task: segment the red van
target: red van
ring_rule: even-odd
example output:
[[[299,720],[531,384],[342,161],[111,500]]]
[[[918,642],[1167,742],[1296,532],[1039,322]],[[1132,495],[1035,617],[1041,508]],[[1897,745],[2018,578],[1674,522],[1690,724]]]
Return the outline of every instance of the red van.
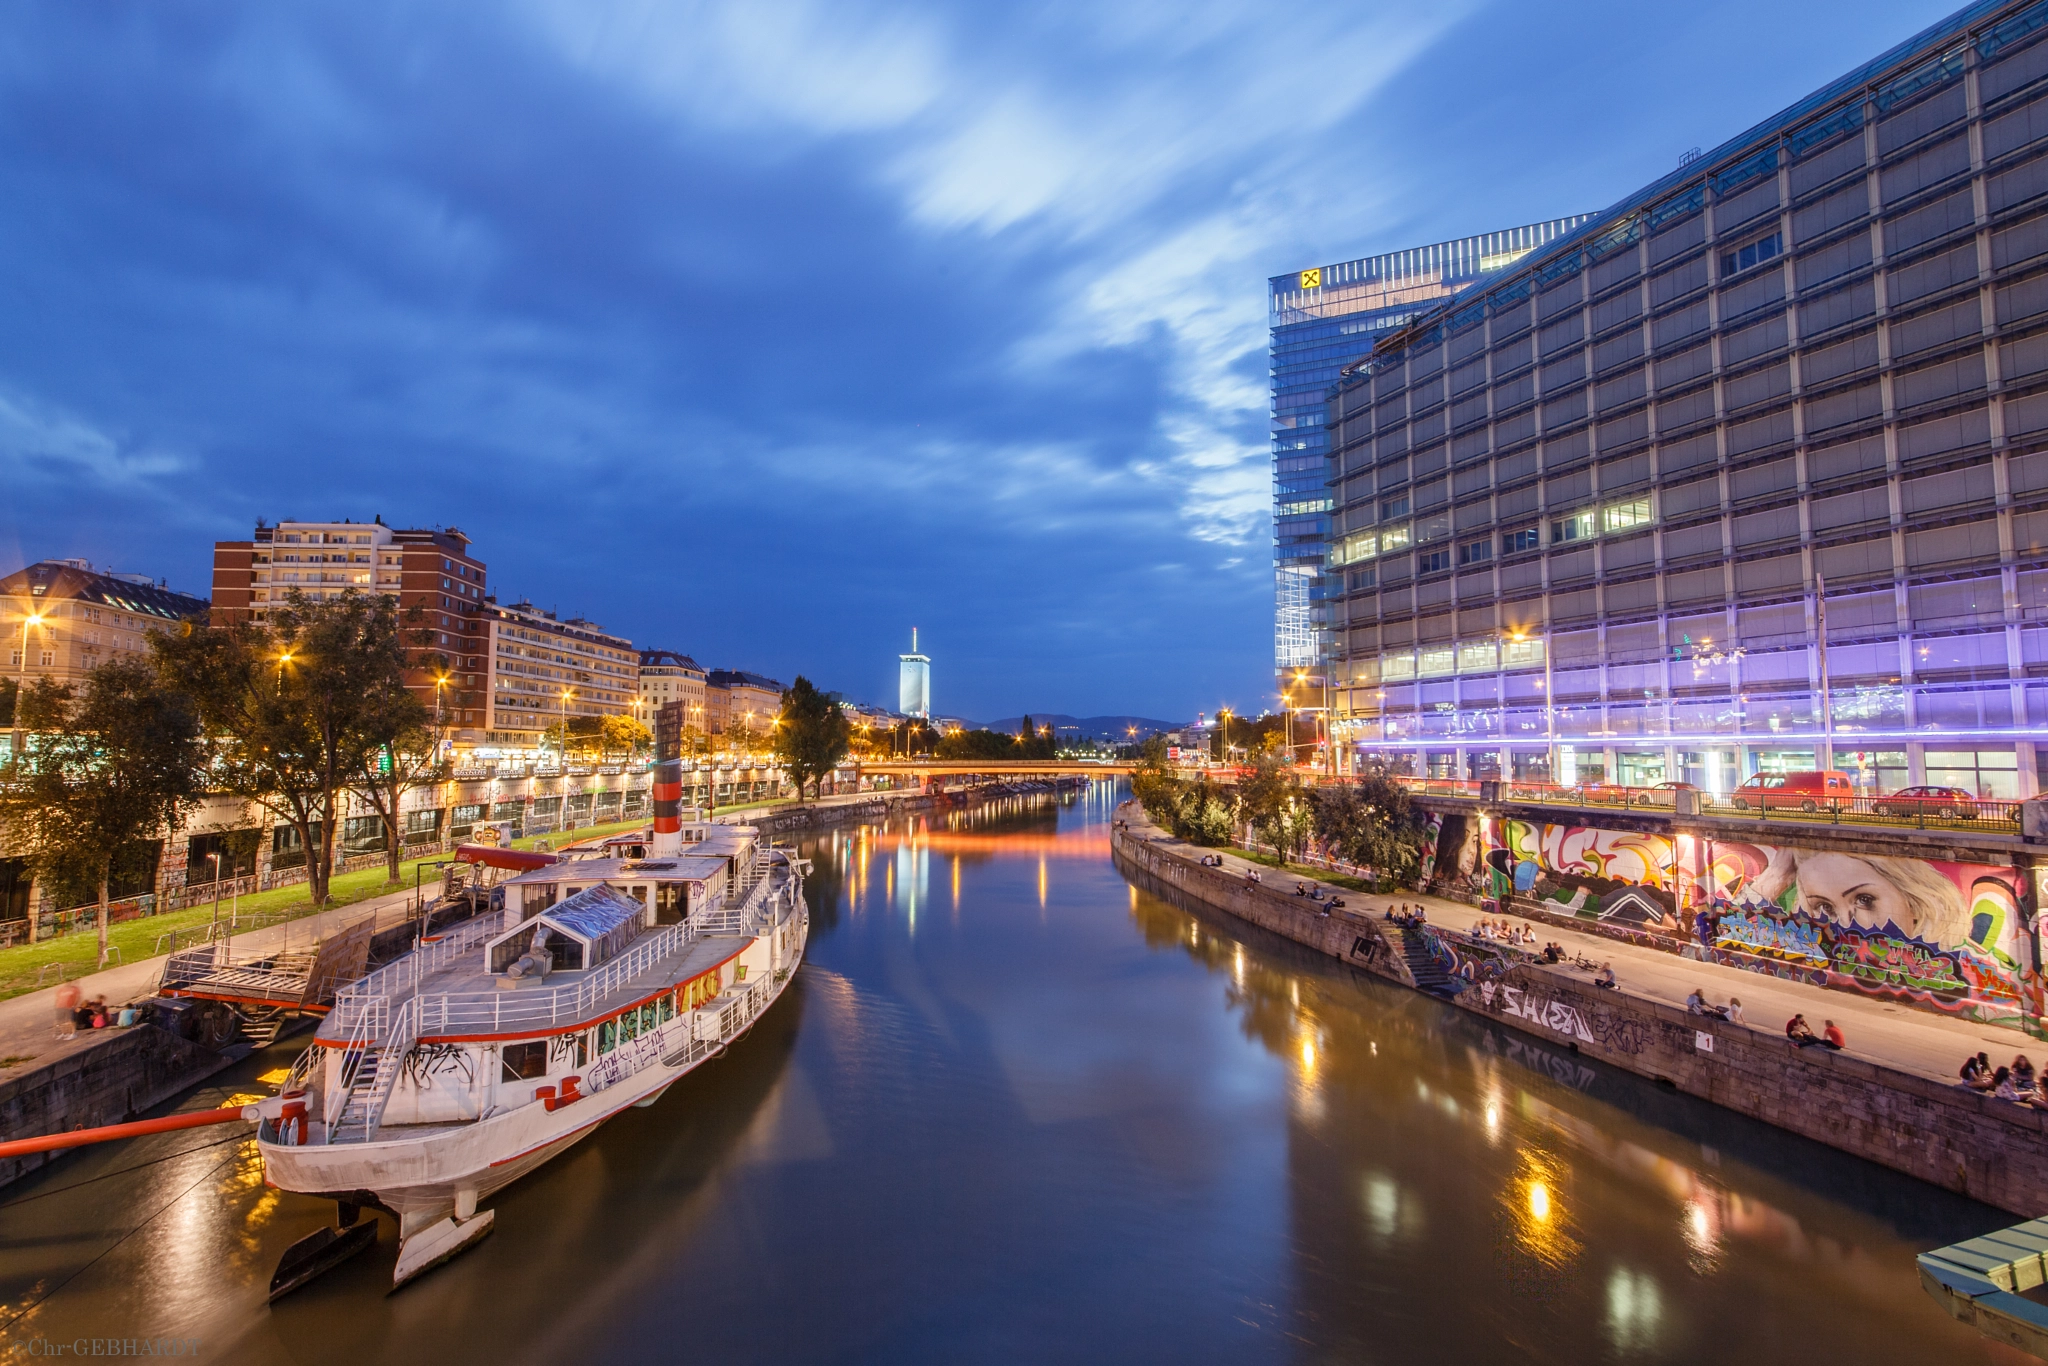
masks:
[[[1735,789],[1730,801],[1737,809],[1795,809],[1810,813],[1834,803],[1853,800],[1857,793],[1848,773],[1837,771],[1796,771],[1783,773],[1759,773],[1748,779]]]

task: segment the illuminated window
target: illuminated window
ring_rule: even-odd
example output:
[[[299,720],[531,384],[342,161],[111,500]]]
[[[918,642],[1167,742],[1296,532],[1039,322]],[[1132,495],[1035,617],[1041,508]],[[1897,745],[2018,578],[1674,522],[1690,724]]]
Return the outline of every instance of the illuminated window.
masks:
[[[1398,527],[1385,530],[1381,535],[1380,549],[1382,553],[1389,553],[1405,548],[1411,544],[1411,533],[1409,527]]]
[[[1602,512],[1603,530],[1609,533],[1624,531],[1648,525],[1652,520],[1650,499],[1644,498],[1607,506]]]
[[[1592,511],[1553,521],[1551,540],[1553,545],[1593,538],[1596,533],[1596,516]]]
[[[1774,233],[1750,243],[1734,251],[1724,253],[1721,258],[1721,276],[1725,278],[1772,260],[1782,253],[1782,237],[1780,233]]]

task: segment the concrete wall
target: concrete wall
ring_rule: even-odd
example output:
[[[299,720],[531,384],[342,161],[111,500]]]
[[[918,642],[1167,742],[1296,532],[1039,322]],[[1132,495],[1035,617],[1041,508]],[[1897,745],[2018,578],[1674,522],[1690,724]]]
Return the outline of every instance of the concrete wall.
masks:
[[[1689,1015],[1677,1008],[1593,988],[1560,972],[1520,964],[1496,979],[1471,986],[1449,1003],[1536,1037],[1992,1205],[2032,1217],[2048,1210],[2048,1114],[1822,1049],[1795,1050],[1778,1034]],[[1312,904],[1197,864],[1198,853],[1185,845],[1157,843],[1145,827],[1118,823],[1111,845],[1120,867],[1140,870],[1222,911],[1404,985],[1414,985],[1397,947],[1373,948],[1383,937],[1376,922],[1341,911],[1321,916]]]
[[[232,1059],[154,1025],[136,1025],[101,1038],[0,1085],[0,1134],[14,1139],[131,1121],[231,1064]],[[0,1161],[0,1185],[8,1184],[63,1154],[47,1153]]]

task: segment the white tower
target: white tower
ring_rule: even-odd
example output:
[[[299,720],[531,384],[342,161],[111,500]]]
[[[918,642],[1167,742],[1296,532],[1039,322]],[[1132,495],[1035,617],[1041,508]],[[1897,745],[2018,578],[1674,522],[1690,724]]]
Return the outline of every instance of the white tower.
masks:
[[[917,628],[913,627],[912,652],[899,655],[899,713],[927,720],[931,714],[930,685],[930,658],[917,650]]]

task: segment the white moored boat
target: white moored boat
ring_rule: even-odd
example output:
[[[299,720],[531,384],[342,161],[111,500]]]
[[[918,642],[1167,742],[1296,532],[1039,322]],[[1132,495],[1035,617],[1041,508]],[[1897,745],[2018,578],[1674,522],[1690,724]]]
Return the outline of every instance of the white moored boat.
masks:
[[[800,859],[762,845],[751,828],[663,821],[658,791],[656,830],[645,858],[616,843],[528,870],[502,883],[504,907],[462,923],[336,993],[331,1011],[277,1097],[263,1103],[258,1139],[269,1183],[341,1202],[342,1228],[305,1239],[280,1265],[273,1298],[374,1241],[374,1220],[356,1225],[357,1207],[370,1204],[397,1216],[401,1240],[394,1286],[455,1254],[488,1233],[494,1213],[477,1203],[566,1148],[628,1105],[650,1105],[679,1078],[732,1043],[781,995],[803,957],[808,926]],[[507,852],[505,865],[539,860]]]

